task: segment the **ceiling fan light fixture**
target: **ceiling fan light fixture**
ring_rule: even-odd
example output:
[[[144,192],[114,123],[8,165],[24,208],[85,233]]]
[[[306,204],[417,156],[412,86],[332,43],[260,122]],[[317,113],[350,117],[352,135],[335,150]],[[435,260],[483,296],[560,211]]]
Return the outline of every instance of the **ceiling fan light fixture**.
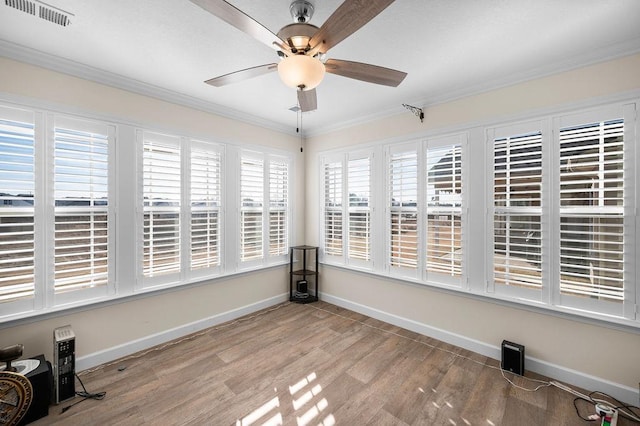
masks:
[[[325,72],[325,65],[319,60],[313,57],[300,54],[286,57],[279,62],[278,67],[278,74],[285,85],[294,88],[301,88],[304,90],[310,90],[315,88],[322,82]]]

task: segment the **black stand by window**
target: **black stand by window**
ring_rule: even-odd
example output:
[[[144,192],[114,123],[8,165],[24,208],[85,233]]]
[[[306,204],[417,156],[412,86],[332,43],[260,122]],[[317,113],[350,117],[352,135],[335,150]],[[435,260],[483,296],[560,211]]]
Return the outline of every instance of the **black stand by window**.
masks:
[[[302,245],[303,246],[295,246],[290,248],[290,301],[300,303],[309,303],[318,301],[318,274],[317,270],[318,262],[318,247]]]

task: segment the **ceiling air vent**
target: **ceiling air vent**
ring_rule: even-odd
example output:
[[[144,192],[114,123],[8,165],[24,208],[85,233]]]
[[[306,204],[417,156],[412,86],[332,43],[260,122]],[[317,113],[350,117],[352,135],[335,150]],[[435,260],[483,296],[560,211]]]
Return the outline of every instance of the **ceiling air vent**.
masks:
[[[59,25],[66,26],[70,24],[69,18],[66,14],[59,12],[47,7],[41,5],[39,8],[39,17],[46,20]]]
[[[8,6],[30,14],[35,15],[36,6],[34,2],[26,0],[5,0],[5,4]]]
[[[74,16],[74,15],[61,9],[55,7],[38,0],[33,1],[27,0],[5,0],[5,4],[8,6],[32,15],[36,16],[36,7],[38,11],[37,17],[62,26],[66,26],[70,24],[69,15]]]

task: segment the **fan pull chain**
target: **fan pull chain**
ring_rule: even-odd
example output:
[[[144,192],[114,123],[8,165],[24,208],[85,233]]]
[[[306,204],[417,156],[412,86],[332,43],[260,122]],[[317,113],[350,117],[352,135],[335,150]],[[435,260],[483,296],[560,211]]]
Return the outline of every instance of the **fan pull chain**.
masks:
[[[300,136],[300,151],[302,154],[303,150],[303,144],[302,125],[302,111],[300,107],[299,107],[297,120],[298,118],[298,128],[297,126],[296,131]]]

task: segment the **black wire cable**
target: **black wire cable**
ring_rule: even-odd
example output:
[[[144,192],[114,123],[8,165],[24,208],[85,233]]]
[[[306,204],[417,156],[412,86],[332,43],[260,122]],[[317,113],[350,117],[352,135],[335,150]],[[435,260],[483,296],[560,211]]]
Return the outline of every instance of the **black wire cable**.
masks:
[[[80,383],[84,391],[79,391],[75,393],[78,397],[79,396],[84,398],[62,409],[61,414],[64,413],[74,406],[88,399],[101,400],[106,396],[106,391],[96,392],[98,393],[92,393],[88,392],[84,384],[80,378],[76,373],[75,376]]]
[[[587,403],[591,406],[593,405],[593,401],[588,400],[584,398],[578,397],[573,400],[573,403],[577,416],[584,421],[593,422],[597,420],[584,417],[583,416],[580,412],[580,411],[577,404],[578,401],[583,401]]]

